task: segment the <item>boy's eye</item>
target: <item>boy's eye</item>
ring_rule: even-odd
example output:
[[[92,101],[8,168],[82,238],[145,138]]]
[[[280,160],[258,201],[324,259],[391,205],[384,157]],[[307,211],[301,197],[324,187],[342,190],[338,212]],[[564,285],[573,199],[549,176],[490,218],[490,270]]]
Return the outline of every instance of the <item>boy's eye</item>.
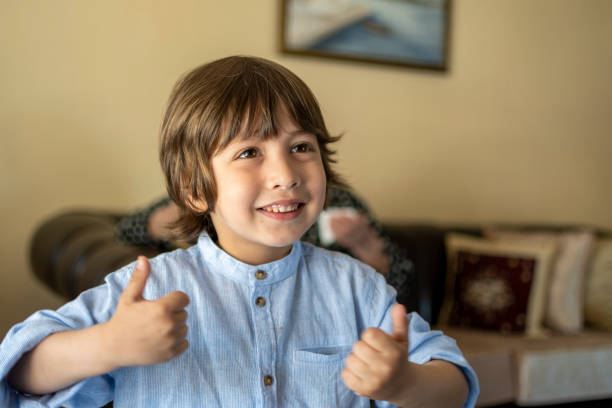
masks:
[[[249,148],[240,153],[241,154],[237,157],[240,159],[244,159],[253,158],[257,156],[258,155],[258,151],[254,148]]]
[[[291,152],[294,153],[303,153],[310,152],[314,151],[314,150],[313,146],[309,143],[300,143],[292,148]]]

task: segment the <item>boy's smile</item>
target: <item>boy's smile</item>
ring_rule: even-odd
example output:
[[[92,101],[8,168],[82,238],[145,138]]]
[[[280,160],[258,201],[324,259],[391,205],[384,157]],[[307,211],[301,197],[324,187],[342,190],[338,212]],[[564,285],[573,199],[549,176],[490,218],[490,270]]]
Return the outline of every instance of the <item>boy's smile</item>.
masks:
[[[264,139],[253,137],[244,139],[236,138],[212,158],[212,167],[217,187],[217,198],[214,209],[209,212],[217,234],[220,247],[237,259],[253,265],[267,263],[281,258],[289,252],[292,246],[315,222],[324,205],[326,186],[326,177],[316,136],[299,129],[282,108],[279,112],[278,134]]]
[[[298,200],[281,200],[274,203],[270,204],[258,209],[261,213],[274,219],[283,220],[289,220],[294,218],[298,216],[304,208],[304,204]]]

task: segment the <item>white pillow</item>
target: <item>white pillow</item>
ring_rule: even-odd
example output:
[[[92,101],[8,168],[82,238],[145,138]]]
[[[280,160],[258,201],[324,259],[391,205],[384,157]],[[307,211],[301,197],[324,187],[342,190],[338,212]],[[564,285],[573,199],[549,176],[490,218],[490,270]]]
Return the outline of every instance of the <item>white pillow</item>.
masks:
[[[612,239],[601,240],[597,243],[590,269],[587,276],[585,303],[585,318],[588,323],[593,326],[605,329],[612,330]]]

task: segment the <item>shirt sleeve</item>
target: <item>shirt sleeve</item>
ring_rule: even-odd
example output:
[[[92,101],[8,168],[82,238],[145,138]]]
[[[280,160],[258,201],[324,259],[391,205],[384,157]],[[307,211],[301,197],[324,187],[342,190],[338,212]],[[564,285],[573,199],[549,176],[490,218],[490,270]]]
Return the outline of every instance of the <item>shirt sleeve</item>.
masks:
[[[75,299],[55,311],[49,310],[38,311],[22,322],[17,324],[11,328],[0,345],[0,407],[67,407],[102,406],[112,400],[114,388],[114,382],[111,376],[107,374],[83,380],[71,386],[51,394],[36,396],[18,392],[8,385],[6,378],[11,369],[25,353],[31,350],[45,338],[51,334],[63,331],[86,328],[102,322],[108,321],[113,314],[122,291],[129,278],[133,265],[129,265],[106,277],[104,284],[84,292]]]
[[[479,393],[478,379],[474,371],[465,358],[456,344],[455,340],[445,335],[441,331],[431,330],[429,324],[415,312],[407,314],[409,343],[408,360],[418,364],[424,364],[432,360],[443,360],[453,364],[461,370],[465,377],[469,390],[468,398],[463,406],[465,408],[471,408],[475,406]],[[388,333],[392,332],[392,325],[390,309],[394,304],[394,291],[379,284],[374,285],[369,305],[371,305],[370,327],[378,327]],[[377,401],[375,406],[384,407],[392,407],[393,405],[387,402]]]

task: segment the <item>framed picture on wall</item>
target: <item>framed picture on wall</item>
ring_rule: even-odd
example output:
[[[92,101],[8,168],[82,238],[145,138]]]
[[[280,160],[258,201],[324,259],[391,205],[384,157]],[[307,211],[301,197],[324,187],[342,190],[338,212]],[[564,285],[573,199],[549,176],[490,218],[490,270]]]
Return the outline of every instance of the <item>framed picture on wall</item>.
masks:
[[[446,70],[448,65],[448,49],[451,0],[281,0],[281,50],[285,53],[309,55],[438,70]]]

